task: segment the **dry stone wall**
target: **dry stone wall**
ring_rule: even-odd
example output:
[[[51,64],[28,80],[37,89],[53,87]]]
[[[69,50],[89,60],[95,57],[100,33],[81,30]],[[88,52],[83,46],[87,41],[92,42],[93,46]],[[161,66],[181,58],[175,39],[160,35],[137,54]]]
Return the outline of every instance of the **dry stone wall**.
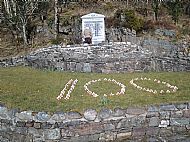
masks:
[[[17,109],[9,109],[2,105],[0,107],[0,142],[59,142],[63,141],[68,142],[76,142],[117,141],[128,141],[132,142],[145,141],[152,142],[163,141],[169,141],[174,142],[181,141],[186,142],[190,141],[190,102],[185,103],[165,104],[148,106],[143,108],[134,108],[130,107],[125,109],[117,108],[113,110],[105,108],[99,111],[99,112],[93,109],[88,109],[82,114],[75,112],[56,112],[52,114],[45,112],[24,111],[20,111]]]
[[[67,46],[63,47],[58,45],[39,49],[25,56],[21,57],[13,57],[8,59],[4,59],[0,60],[0,65],[1,67],[22,65],[26,66],[30,66],[42,69],[47,69],[65,71],[87,72],[108,73],[115,72],[113,73],[140,71],[140,72],[149,71],[190,71],[190,57],[185,57],[173,51],[176,47],[171,45],[170,43],[165,44],[167,47],[157,46],[155,45],[164,45],[164,42],[157,42],[153,40],[144,40],[143,46],[129,42],[116,42],[108,44],[87,46],[89,45],[78,45]],[[150,46],[154,44],[154,46]]]

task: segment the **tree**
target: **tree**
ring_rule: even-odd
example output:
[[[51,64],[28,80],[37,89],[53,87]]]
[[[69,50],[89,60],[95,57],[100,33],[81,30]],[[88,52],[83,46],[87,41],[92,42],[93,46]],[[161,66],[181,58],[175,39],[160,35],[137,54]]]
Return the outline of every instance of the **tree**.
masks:
[[[152,0],[152,8],[154,12],[154,18],[157,22],[158,20],[158,14],[160,6],[160,0]]]
[[[185,14],[189,16],[190,18],[190,4],[189,0],[183,0],[182,3],[183,10],[183,14]]]
[[[48,13],[49,8],[50,10],[50,5],[51,5],[49,1],[39,1],[38,3],[38,7],[35,11],[35,15],[37,13],[39,16],[42,23],[44,23],[44,20],[47,19]]]
[[[59,5],[64,4],[65,9],[67,6],[68,8],[68,6],[70,2],[70,0],[58,0]]]
[[[181,1],[179,0],[174,0],[170,1],[167,1],[166,4],[170,14],[171,14],[172,18],[173,21],[174,19],[175,24],[177,24],[179,20],[179,16],[181,15],[182,9]]]
[[[26,45],[28,44],[27,31],[27,26],[32,19],[33,17],[34,11],[37,7],[37,1],[35,0],[4,0],[3,5],[4,3],[4,8],[3,13],[4,11],[4,16],[7,21],[8,26],[15,30],[18,33],[22,32],[21,33],[21,35],[23,39],[24,44]]]

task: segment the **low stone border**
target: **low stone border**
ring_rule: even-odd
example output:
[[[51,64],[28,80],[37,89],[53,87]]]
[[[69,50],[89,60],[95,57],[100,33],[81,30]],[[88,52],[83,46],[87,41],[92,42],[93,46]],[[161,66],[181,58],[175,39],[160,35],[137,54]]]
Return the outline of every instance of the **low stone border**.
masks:
[[[46,112],[20,111],[16,109],[10,109],[0,104],[0,140],[8,142],[17,141],[49,141],[54,142],[61,141],[73,142],[104,141],[112,141],[125,139],[125,141],[130,140],[130,142],[143,141],[190,141],[190,102],[183,103],[154,105],[142,108],[134,108],[130,107],[125,109],[117,108],[113,110],[105,108],[98,112],[93,109],[88,109],[82,114],[75,112],[56,112],[51,115]]]

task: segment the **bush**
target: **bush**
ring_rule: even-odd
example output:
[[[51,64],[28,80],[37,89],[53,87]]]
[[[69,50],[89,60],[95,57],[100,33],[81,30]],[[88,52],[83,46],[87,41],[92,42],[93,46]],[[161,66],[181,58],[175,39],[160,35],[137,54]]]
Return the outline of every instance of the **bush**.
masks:
[[[137,31],[140,31],[142,28],[144,24],[144,20],[143,20],[136,16],[135,12],[134,10],[130,10],[126,9],[123,13],[124,17],[124,21],[123,26],[127,28],[133,29]]]
[[[104,6],[103,9],[106,11],[113,10],[114,8],[113,4],[111,2],[107,2]]]
[[[133,29],[138,32],[142,30],[144,24],[144,20],[141,19],[137,16],[136,15],[134,10],[130,10],[126,9],[126,10],[119,9],[115,12],[114,17],[110,17],[105,19],[106,26],[107,28],[114,27],[123,27],[131,29]]]

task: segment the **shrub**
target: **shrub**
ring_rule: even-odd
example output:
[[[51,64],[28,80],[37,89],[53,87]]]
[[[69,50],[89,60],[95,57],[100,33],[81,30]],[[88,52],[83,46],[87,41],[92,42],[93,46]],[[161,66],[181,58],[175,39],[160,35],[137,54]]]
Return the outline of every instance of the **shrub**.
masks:
[[[135,11],[134,10],[130,10],[126,9],[123,13],[124,17],[124,21],[123,26],[127,28],[133,29],[137,31],[140,31],[142,29],[144,22],[143,20],[136,16]]]
[[[111,2],[107,2],[104,6],[105,7],[103,7],[105,11],[113,10],[114,8],[113,4]]]

